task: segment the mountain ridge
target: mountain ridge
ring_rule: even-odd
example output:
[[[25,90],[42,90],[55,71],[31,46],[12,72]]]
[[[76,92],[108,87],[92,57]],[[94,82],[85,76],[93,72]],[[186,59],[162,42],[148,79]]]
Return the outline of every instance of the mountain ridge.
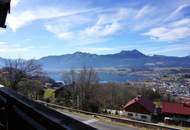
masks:
[[[94,68],[109,67],[113,67],[124,66],[128,68],[137,68],[158,67],[190,67],[190,57],[178,57],[172,56],[154,55],[152,56],[146,55],[137,50],[123,50],[118,53],[101,55],[88,53],[84,52],[76,52],[72,54],[68,54],[57,56],[51,56],[43,57],[37,60],[38,63],[42,64],[45,69],[46,70],[51,71],[49,70],[56,71],[54,70],[59,71],[65,69],[71,69],[80,68],[85,65],[85,66],[96,67]]]
[[[137,69],[141,69],[155,67],[190,67],[190,56],[180,57],[170,56],[158,55],[154,55],[152,56],[146,55],[135,49],[133,50],[123,50],[118,53],[101,55],[88,53],[84,52],[78,52],[80,51],[70,54],[46,56],[39,59],[36,59],[35,62],[41,64],[43,69],[48,72],[61,71],[65,69],[74,69],[83,67],[84,65],[88,67],[101,68],[115,67],[119,67]],[[3,64],[3,62],[7,59],[3,58],[0,58],[0,65],[2,68]]]
[[[151,56],[149,55],[144,54],[136,49],[132,49],[134,50],[121,50],[120,52],[111,54],[101,54],[89,53],[87,52],[77,51],[73,53],[58,55],[50,55],[42,57],[38,59],[35,60],[38,60],[49,57],[60,57],[64,56],[77,55],[89,55],[104,56],[112,55],[121,54],[125,54],[131,52],[133,53],[134,52],[138,53],[145,56],[152,57],[172,57],[181,58],[190,57],[190,55],[184,56],[179,57],[181,56],[172,56],[160,55],[156,54]]]

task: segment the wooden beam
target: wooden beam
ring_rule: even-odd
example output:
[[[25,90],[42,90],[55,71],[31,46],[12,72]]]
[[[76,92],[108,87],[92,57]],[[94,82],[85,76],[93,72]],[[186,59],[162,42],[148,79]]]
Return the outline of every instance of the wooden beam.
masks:
[[[10,13],[10,0],[0,0],[0,27],[5,28],[6,28],[5,21],[6,23],[7,14]]]

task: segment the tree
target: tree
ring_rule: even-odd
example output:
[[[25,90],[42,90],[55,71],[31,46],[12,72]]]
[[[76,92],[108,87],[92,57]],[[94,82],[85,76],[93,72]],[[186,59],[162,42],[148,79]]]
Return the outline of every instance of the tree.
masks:
[[[41,66],[35,63],[34,60],[28,60],[28,61],[21,59],[18,59],[14,60],[6,60],[5,65],[5,67],[0,71],[2,71],[1,76],[1,81],[4,85],[13,89],[16,90],[18,89],[18,84],[24,79],[34,77],[32,76],[42,75],[42,71]]]
[[[41,98],[40,96],[42,96],[41,93],[42,90],[43,92],[43,87],[42,82],[38,81],[40,80],[25,79],[19,82],[17,92],[21,93],[23,95],[28,97],[28,98],[37,100]]]
[[[44,97],[43,97],[47,102],[51,102],[55,100],[55,91],[53,89],[49,88],[47,89],[46,89],[44,93]]]
[[[82,109],[86,110],[88,109],[88,105],[91,97],[93,97],[94,93],[93,92],[94,86],[98,83],[98,79],[96,71],[91,67],[90,69],[89,67],[89,69],[84,66],[80,71],[78,77],[78,81],[77,79],[76,85],[78,86],[79,90],[79,95],[80,105],[82,108]]]
[[[63,81],[64,81],[66,85],[70,85],[70,91],[72,95],[72,106],[74,107],[78,106],[77,107],[84,110],[88,110],[90,102],[92,103],[91,97],[92,99],[93,95],[93,90],[95,85],[98,84],[98,77],[96,71],[91,67],[92,68],[88,68],[85,66],[77,73],[76,71],[72,70],[70,72],[66,73],[64,73],[63,77]]]
[[[149,88],[147,88],[143,87],[138,90],[139,91],[139,95],[143,95],[142,96],[147,98],[152,101],[161,99],[161,95],[160,94],[157,90],[153,91],[153,89]]]
[[[68,88],[71,86],[68,87],[64,86],[66,87],[63,87],[59,89],[58,88],[55,92],[55,99],[56,97],[55,102],[58,103],[60,105],[69,106],[67,107],[72,106],[72,95],[71,90],[73,89]]]
[[[153,91],[151,87],[147,86],[145,85],[147,84],[142,84],[120,83],[111,83],[99,84],[98,79],[98,77],[96,71],[92,68],[83,67],[80,71],[77,72],[73,70],[64,74],[63,79],[65,83],[69,86],[67,91],[63,91],[61,96],[59,97],[60,101],[64,102],[65,105],[71,103],[68,101],[71,101],[72,107],[76,107],[77,105],[77,108],[89,111],[96,112],[102,112],[100,111],[107,109],[105,108],[120,110],[118,109],[122,109],[125,104],[130,100],[138,95],[141,95],[146,97],[150,99],[151,100],[159,100],[160,96],[159,91]]]
[[[63,72],[62,75],[62,79],[65,84],[68,85],[72,84],[77,81],[77,76],[78,76],[75,70],[71,70],[68,72]]]
[[[18,59],[14,60],[6,60],[5,65],[6,66],[2,68],[0,74],[0,82],[4,85],[16,91],[21,94],[33,99],[38,99],[42,91],[43,83],[44,78],[42,70],[40,65],[39,65],[33,60],[29,60]]]
[[[78,109],[79,105],[78,98],[79,100],[78,93],[78,88],[76,84],[78,76],[78,74],[75,70],[71,70],[68,72],[63,72],[62,77],[62,79],[65,85],[68,86],[69,86],[69,87],[67,92],[71,93],[69,95],[71,96],[70,98],[72,102],[73,103],[71,103],[73,107],[77,107]],[[61,104],[65,104],[65,102],[70,102],[65,100],[64,101],[62,100],[65,99],[65,95],[68,95],[65,92],[63,92],[59,95],[58,99],[59,98],[57,101],[62,102],[64,102]]]

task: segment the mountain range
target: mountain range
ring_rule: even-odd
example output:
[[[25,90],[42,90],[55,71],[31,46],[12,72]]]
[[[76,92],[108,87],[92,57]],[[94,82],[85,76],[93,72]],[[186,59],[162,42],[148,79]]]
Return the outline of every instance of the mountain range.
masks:
[[[41,58],[42,59],[37,60],[37,62],[43,65],[44,70],[49,71],[59,71],[65,69],[71,69],[80,68],[84,66],[84,65],[87,66],[96,68],[117,67],[125,68],[140,69],[154,67],[190,67],[190,56],[182,57],[167,56],[157,55],[149,56],[144,54],[137,50],[131,50],[129,51],[122,51],[118,53],[113,54],[101,55],[86,53],[80,52],[76,52],[72,54],[69,54],[57,56],[49,56]]]
[[[144,54],[137,50],[132,50],[128,51],[122,51],[118,53],[113,54],[101,55],[86,53],[80,52],[76,52],[72,54],[68,54],[57,56],[51,56],[43,57],[39,59],[36,60],[37,63],[41,64],[44,70],[48,72],[57,72],[61,71],[65,69],[74,69],[83,67],[84,65],[87,66],[96,68],[117,67],[125,68],[138,69],[148,68],[155,67],[190,67],[190,56],[180,57],[169,56],[157,55],[149,56]],[[4,62],[7,59],[0,58],[0,66],[2,66]]]

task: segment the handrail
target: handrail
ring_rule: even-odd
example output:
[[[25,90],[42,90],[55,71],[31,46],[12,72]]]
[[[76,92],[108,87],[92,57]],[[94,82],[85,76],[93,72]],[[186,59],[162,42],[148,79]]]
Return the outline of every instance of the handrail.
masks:
[[[10,130],[59,130],[96,130],[96,129],[92,127],[74,119],[66,115],[60,113],[41,104],[28,99],[25,97],[18,94],[12,90],[8,88],[4,87],[0,87],[0,106],[2,110],[0,108],[0,114],[3,115],[2,120],[0,117],[0,122],[3,126],[7,127],[3,129]]]

